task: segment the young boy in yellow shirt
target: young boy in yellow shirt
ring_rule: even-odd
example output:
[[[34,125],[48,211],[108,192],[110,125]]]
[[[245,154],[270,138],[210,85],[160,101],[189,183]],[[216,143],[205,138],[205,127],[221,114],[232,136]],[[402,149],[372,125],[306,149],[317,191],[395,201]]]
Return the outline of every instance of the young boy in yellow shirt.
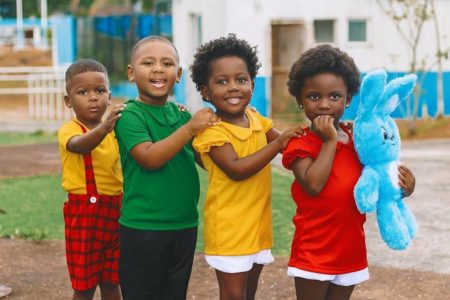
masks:
[[[74,110],[75,118],[61,126],[58,132],[58,141],[63,170],[62,175],[62,187],[68,194],[68,199],[64,204],[66,255],[69,272],[73,289],[73,299],[92,299],[98,284],[100,288],[102,300],[121,300],[118,275],[119,243],[119,219],[122,195],[122,175],[118,147],[113,130],[124,104],[114,105],[104,122],[102,118],[110,104],[111,96],[106,68],[97,61],[86,59],[75,61],[68,69],[65,76],[67,94],[64,100],[67,107]]]

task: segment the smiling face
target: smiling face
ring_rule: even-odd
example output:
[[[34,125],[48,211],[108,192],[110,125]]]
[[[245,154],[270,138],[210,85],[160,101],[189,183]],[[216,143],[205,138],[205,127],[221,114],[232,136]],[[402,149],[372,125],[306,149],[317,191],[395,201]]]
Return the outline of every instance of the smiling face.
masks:
[[[338,127],[339,121],[345,109],[345,105],[350,103],[351,98],[348,94],[346,84],[342,77],[327,73],[322,73],[305,80],[301,93],[297,98],[298,105],[303,105],[307,118],[312,121],[317,117],[323,115],[329,115],[333,117],[335,121],[334,124],[337,129]]]
[[[108,86],[108,82],[107,75],[102,72],[87,71],[73,76],[67,83],[67,94],[65,97],[65,103],[68,108],[73,108],[73,109],[78,120],[91,129],[98,125],[102,120],[102,118],[110,102],[111,95]]]
[[[130,82],[135,81],[138,91],[140,100],[149,104],[156,105],[164,105],[171,90],[180,77],[182,72],[178,62],[178,57],[173,46],[166,42],[158,40],[149,40],[138,47],[132,57],[131,63],[128,67],[128,78]]]
[[[217,115],[226,121],[236,118],[244,116],[245,109],[249,103],[252,95],[253,85],[247,66],[244,60],[234,55],[229,57],[223,57],[213,61],[210,66],[210,71],[207,86],[201,86],[201,94],[203,98],[207,99],[215,106]]]

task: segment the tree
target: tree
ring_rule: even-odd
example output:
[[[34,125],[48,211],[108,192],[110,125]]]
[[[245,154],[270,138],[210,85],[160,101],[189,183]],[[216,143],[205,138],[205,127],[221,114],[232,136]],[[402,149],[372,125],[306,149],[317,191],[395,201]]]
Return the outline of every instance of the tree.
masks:
[[[410,57],[409,72],[414,73],[418,71],[427,72],[437,65],[438,71],[437,89],[438,91],[438,116],[443,116],[443,103],[442,86],[443,82],[442,75],[442,65],[443,59],[448,59],[448,50],[443,52],[440,42],[439,24],[434,6],[434,0],[376,0],[378,5],[381,9],[393,22],[398,32],[407,44],[410,50]],[[418,49],[422,35],[423,25],[428,22],[433,22],[436,36],[436,47],[437,51],[435,55],[436,60],[427,66],[426,58],[419,60],[418,53]],[[416,130],[415,122],[417,118],[418,107],[420,94],[416,91],[411,97],[413,106],[407,104],[407,116],[411,118],[410,129],[410,133],[414,134]]]

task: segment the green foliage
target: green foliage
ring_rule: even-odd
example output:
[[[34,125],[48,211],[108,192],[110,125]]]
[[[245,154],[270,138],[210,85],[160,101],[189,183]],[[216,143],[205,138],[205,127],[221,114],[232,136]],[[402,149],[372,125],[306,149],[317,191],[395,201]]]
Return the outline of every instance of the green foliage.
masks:
[[[25,239],[32,240],[36,242],[40,242],[46,238],[48,234],[47,231],[44,231],[40,229],[33,229],[25,231],[20,230],[22,229],[16,228],[13,232],[9,233],[6,233],[1,236],[2,238],[19,239]]]
[[[6,132],[0,132],[0,146],[20,145],[27,144],[48,143],[52,143],[57,142],[57,133],[51,133],[45,132],[41,130],[36,131],[31,133],[26,133],[12,132],[14,133]]]

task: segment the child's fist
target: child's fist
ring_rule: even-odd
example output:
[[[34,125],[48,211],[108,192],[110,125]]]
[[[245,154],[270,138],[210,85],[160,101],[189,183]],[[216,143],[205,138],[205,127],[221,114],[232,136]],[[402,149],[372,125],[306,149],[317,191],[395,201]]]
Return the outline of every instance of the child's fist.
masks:
[[[280,147],[280,151],[284,150],[288,142],[291,138],[297,137],[304,134],[304,130],[300,127],[302,126],[299,126],[290,128],[284,130],[276,140],[279,143]]]
[[[221,120],[214,113],[210,108],[203,108],[194,114],[189,122],[186,124],[188,129],[192,136],[196,135],[204,129],[212,126]]]
[[[103,125],[105,129],[108,133],[112,131],[114,128],[116,122],[121,115],[121,113],[124,109],[126,106],[126,104],[117,104],[113,106],[112,107],[107,117],[103,123]]]

